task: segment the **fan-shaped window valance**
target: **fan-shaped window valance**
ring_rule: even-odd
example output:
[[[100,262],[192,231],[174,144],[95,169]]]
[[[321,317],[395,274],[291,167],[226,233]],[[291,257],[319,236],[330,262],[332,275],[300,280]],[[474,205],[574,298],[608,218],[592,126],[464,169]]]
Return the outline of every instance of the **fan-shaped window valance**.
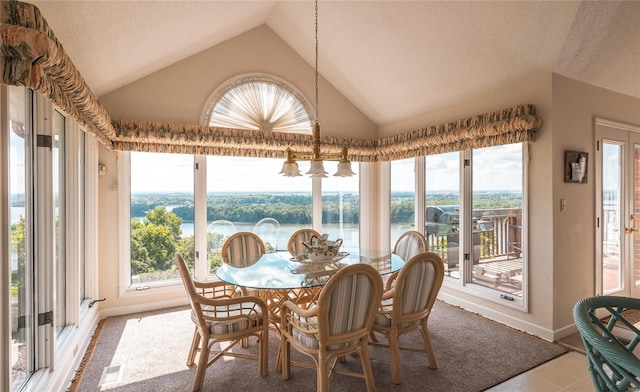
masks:
[[[203,123],[216,127],[269,131],[306,133],[310,134],[312,130],[310,106],[303,96],[297,89],[286,82],[268,75],[242,75],[226,83],[212,94],[208,100],[207,109],[203,119]]]

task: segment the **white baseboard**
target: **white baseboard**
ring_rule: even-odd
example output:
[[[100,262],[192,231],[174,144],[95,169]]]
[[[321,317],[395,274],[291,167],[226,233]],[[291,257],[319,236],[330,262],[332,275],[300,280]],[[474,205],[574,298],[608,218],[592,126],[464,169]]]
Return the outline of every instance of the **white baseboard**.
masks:
[[[68,337],[69,341],[65,341],[64,347],[56,357],[55,369],[52,371],[49,369],[43,369],[34,373],[25,387],[24,391],[66,391],[69,387],[83,358],[99,320],[98,310],[90,309],[83,315],[82,322],[74,328]]]
[[[163,309],[174,307],[187,305],[189,304],[187,296],[181,296],[183,297],[159,301],[116,307],[100,309],[100,317],[103,318],[131,314],[141,312]]]
[[[497,322],[538,337],[553,343],[557,338],[555,331],[531,323],[501,312],[495,309],[480,305],[479,304],[456,297],[441,291],[438,296],[438,298],[450,304],[462,307],[464,309],[482,315],[482,316]]]

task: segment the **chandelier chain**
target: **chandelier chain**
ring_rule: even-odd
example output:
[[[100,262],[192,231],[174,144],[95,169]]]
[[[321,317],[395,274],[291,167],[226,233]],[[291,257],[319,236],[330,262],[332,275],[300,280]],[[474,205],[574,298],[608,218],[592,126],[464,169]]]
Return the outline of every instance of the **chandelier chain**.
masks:
[[[318,123],[319,121],[319,104],[318,81],[318,59],[319,55],[318,46],[318,0],[316,0],[315,3],[315,94],[316,118],[315,122]]]
[[[280,173],[288,177],[295,177],[301,175],[297,161],[303,160],[310,161],[310,168],[307,173],[312,177],[319,178],[326,178],[327,173],[324,169],[323,160],[338,161],[338,169],[335,176],[342,177],[349,177],[355,175],[351,167],[351,162],[348,157],[348,150],[346,146],[343,146],[340,153],[321,153],[321,143],[319,117],[319,90],[318,81],[319,77],[318,66],[319,53],[318,34],[318,6],[319,0],[315,0],[315,111],[316,113],[315,124],[313,128],[313,149],[311,153],[294,152],[289,146],[286,150],[286,159],[284,164]]]

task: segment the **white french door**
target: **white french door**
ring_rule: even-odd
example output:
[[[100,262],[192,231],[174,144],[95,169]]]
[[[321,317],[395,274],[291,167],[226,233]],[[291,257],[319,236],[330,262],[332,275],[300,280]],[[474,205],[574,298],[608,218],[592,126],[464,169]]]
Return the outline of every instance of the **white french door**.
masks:
[[[596,277],[595,293],[601,295],[614,295],[640,297],[640,127],[600,119],[596,119]]]

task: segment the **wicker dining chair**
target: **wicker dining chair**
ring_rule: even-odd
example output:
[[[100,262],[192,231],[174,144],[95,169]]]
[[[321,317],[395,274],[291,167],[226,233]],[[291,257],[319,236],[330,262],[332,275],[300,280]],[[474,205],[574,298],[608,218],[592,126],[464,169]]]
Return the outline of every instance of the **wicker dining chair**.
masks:
[[[293,257],[299,256],[304,253],[305,248],[301,243],[310,241],[312,236],[320,237],[320,233],[313,229],[308,228],[304,228],[296,231],[290,236],[287,245],[287,249]]]
[[[264,243],[260,237],[256,234],[251,232],[236,232],[227,238],[222,245],[221,252],[222,261],[225,263],[238,268],[246,267],[255,263],[266,251]]]
[[[317,375],[317,391],[327,392],[329,388],[329,376],[330,372],[364,378],[368,391],[376,390],[368,352],[367,340],[376,311],[381,299],[383,282],[379,274],[372,266],[362,263],[345,266],[330,278],[321,291],[317,304],[307,309],[303,308],[291,301],[284,302],[282,306],[281,331],[281,339],[282,379],[288,379],[290,375],[290,347],[313,359]],[[358,353],[362,368],[362,373],[338,370],[332,367],[337,359],[344,357],[351,353]]]
[[[197,339],[194,335],[186,365],[191,366],[195,361],[196,354],[199,353],[196,373],[193,384],[193,391],[198,391],[202,389],[206,369],[223,356],[228,356],[258,360],[260,375],[268,376],[268,337],[269,333],[268,310],[265,303],[260,298],[249,296],[234,297],[236,292],[232,287],[229,292],[224,282],[218,281],[204,283],[193,281],[185,262],[180,253],[176,253],[174,261],[177,265],[191,305],[191,318],[196,327]],[[257,355],[230,351],[237,343],[241,342],[254,335],[259,341],[259,351]],[[217,292],[222,298],[213,298],[203,295],[198,292],[203,290],[207,292]],[[215,343],[230,342],[227,346],[219,350],[214,349]],[[209,359],[212,354],[213,358]]]
[[[586,350],[589,370],[594,387],[596,391],[624,391],[640,389],[640,360],[633,352],[640,341],[640,330],[630,321],[625,316],[625,311],[632,310],[640,310],[640,299],[614,296],[596,296],[582,299],[575,304],[573,311],[573,317]]]
[[[428,244],[424,235],[417,231],[406,231],[396,241],[393,252],[401,257],[406,262],[416,255],[428,251]]]
[[[437,254],[430,252],[423,252],[410,259],[399,272],[387,281],[380,308],[374,320],[372,328],[372,345],[388,346],[391,354],[392,380],[394,384],[401,384],[400,350],[426,352],[429,360],[429,367],[433,369],[438,368],[428,329],[428,319],[444,278],[444,264],[442,260]],[[424,348],[405,347],[400,345],[400,335],[417,329],[421,331],[424,343]],[[380,342],[375,338],[376,333],[382,334],[387,340],[386,344]]]

